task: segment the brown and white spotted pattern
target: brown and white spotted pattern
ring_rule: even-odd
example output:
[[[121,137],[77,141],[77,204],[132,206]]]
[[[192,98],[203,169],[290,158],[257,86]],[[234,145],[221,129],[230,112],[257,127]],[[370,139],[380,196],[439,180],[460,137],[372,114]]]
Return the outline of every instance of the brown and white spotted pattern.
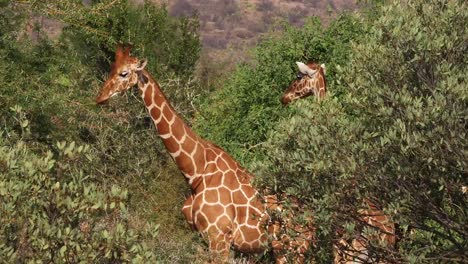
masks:
[[[375,204],[368,200],[365,201],[366,207],[367,208],[358,210],[359,216],[358,220],[363,225],[373,229],[372,235],[366,236],[362,233],[361,233],[349,243],[348,241],[341,239],[335,246],[335,254],[334,263],[340,264],[369,263],[387,263],[371,257],[368,248],[368,243],[371,241],[378,241],[389,248],[393,248],[396,243],[395,226],[388,216],[379,208]]]
[[[119,47],[116,52],[115,61],[110,75],[95,102],[103,103],[115,94],[127,90],[133,86],[138,85],[143,101],[166,148],[189,183],[191,188],[191,194],[185,202],[182,211],[187,221],[193,229],[201,233],[208,241],[212,259],[216,262],[223,262],[227,261],[231,247],[239,251],[248,253],[263,252],[268,241],[267,234],[264,230],[269,220],[265,205],[257,197],[258,193],[251,185],[252,176],[247,172],[228,154],[217,146],[203,139],[192,131],[176,113],[162,92],[158,84],[145,69],[146,61],[131,57],[129,48],[123,49]],[[301,243],[302,253],[308,247],[309,243]],[[278,256],[278,263],[283,260]]]
[[[323,98],[326,94],[326,82],[325,77],[326,69],[324,64],[319,65],[314,63],[305,64],[301,62],[296,62],[299,69],[296,80],[295,78],[290,85],[284,93],[280,101],[285,105],[286,105],[298,99],[313,95],[318,99]]]

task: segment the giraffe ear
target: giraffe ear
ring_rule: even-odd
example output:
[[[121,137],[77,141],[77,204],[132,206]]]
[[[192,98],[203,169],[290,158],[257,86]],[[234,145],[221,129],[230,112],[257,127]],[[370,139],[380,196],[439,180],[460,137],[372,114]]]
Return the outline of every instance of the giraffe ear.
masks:
[[[305,64],[301,62],[296,62],[297,66],[298,66],[299,70],[302,74],[306,74],[310,76],[311,78],[317,71],[318,70],[313,70]]]
[[[326,68],[325,64],[321,64],[320,66],[323,70],[324,75],[326,75]]]
[[[136,66],[136,71],[140,71],[144,69],[145,68],[147,64],[147,60],[145,59],[141,60],[138,63],[137,68]]]

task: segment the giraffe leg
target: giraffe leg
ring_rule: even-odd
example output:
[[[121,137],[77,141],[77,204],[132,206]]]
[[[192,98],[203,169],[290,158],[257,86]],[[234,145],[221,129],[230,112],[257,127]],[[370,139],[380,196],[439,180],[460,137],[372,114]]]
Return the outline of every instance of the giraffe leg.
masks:
[[[273,240],[271,243],[272,249],[273,247],[273,252],[275,259],[275,264],[283,264],[288,262],[286,256],[282,253],[284,253],[283,245],[282,241],[278,240]]]
[[[278,264],[289,263],[288,259],[294,263],[300,264],[305,262],[305,253],[308,249],[310,245],[310,240],[303,240],[303,237],[296,240],[292,240],[287,236],[285,234],[281,240],[275,240],[271,243],[275,257],[275,263]],[[287,259],[285,253],[290,256]]]
[[[192,230],[195,230],[196,228],[194,224],[193,217],[193,210],[192,212],[193,204],[193,195],[190,195],[186,200],[183,205],[182,210],[182,212],[185,218]]]
[[[232,238],[231,232],[227,234],[219,232],[216,228],[211,228],[208,232],[209,247],[211,255],[212,263],[227,263],[229,259],[230,249]]]
[[[288,260],[294,263],[305,263],[305,255],[311,244],[315,244],[315,228],[313,224],[313,218],[310,216],[306,216],[305,222],[297,223],[294,222],[294,215],[303,214],[303,212],[300,207],[293,207],[292,210],[286,212],[286,216],[282,218],[282,222],[276,220],[269,223],[268,232],[273,238],[271,244],[275,258],[277,264],[288,263]],[[265,196],[267,207],[271,210],[276,210],[280,212],[283,210],[281,204],[279,204],[277,198],[272,196]],[[297,200],[294,204],[298,204]]]
[[[232,243],[232,222],[228,216],[224,214],[225,208],[217,204],[208,204],[202,199],[204,195],[198,195],[193,198],[192,209],[193,220],[196,230],[200,231],[202,236],[208,241],[210,253],[210,257],[213,263],[227,263],[230,252],[230,247]]]

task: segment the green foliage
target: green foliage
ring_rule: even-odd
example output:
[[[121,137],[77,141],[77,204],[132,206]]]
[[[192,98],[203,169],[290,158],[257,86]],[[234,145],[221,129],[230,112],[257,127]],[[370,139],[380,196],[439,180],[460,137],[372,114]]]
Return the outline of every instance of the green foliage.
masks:
[[[287,25],[278,26],[255,48],[253,63],[240,65],[223,86],[202,102],[196,117],[196,128],[204,136],[221,145],[246,165],[256,168],[259,186],[294,195],[313,213],[317,228],[318,244],[311,255],[317,262],[330,263],[336,227],[350,232],[370,229],[353,222],[364,198],[375,199],[399,225],[399,242],[396,249],[388,250],[378,243],[372,243],[374,257],[396,262],[457,262],[467,258],[467,148],[466,144],[467,104],[467,7],[465,2],[456,0],[432,1],[417,0],[388,5],[380,1],[371,1],[376,7],[364,19],[346,13],[325,28],[313,18],[300,30]],[[116,43],[132,43],[136,55],[149,60],[149,67],[178,111],[190,119],[194,112],[193,104],[204,92],[191,75],[199,55],[198,22],[192,18],[171,18],[164,7],[148,4],[133,6],[126,0],[95,0],[85,6],[81,0],[31,1],[7,1],[0,1],[0,123],[2,128],[0,146],[0,259],[10,262],[90,262],[103,263],[156,261],[184,263],[204,259],[198,248],[200,242],[184,223],[180,209],[186,187],[159,140],[137,95],[128,93],[102,108],[95,105],[93,100],[109,66]],[[330,96],[320,103],[306,98],[287,108],[280,106],[279,99],[296,72],[294,61],[325,62]],[[62,34],[56,39],[50,39],[36,27],[26,27],[25,23],[38,15],[64,21]],[[146,224],[146,218],[161,225],[159,230]]]
[[[115,185],[103,188],[93,182],[94,176],[85,174],[81,167],[94,158],[94,154],[88,145],[78,145],[74,142],[68,143],[57,143],[58,156],[50,150],[44,151],[43,155],[35,155],[23,140],[10,140],[14,136],[8,133],[5,140],[3,134],[0,141],[0,200],[2,205],[0,209],[1,220],[0,229],[0,259],[11,263],[40,262],[67,263],[90,262],[109,263],[122,262],[145,263],[156,261],[156,256],[145,242],[155,238],[158,232],[158,226],[147,224],[145,232],[131,228],[130,221],[131,215],[127,209],[128,199],[128,192]],[[21,114],[21,109],[17,107],[15,111],[20,114],[18,118],[23,129],[28,128],[27,121]]]
[[[130,92],[104,107],[96,106],[94,99],[102,82],[109,70],[116,42],[133,42],[135,54],[149,60],[149,69],[167,93],[168,97],[175,100],[177,109],[184,109],[183,114],[189,118],[193,113],[192,101],[201,91],[193,80],[192,73],[200,45],[196,32],[197,24],[195,20],[169,17],[164,7],[147,4],[140,6],[131,5],[126,1],[95,1],[89,6],[82,5],[82,1],[25,1],[20,5],[13,1],[0,10],[2,26],[0,30],[0,88],[0,122],[3,135],[8,135],[10,146],[20,140],[29,154],[45,158],[48,150],[52,151],[54,160],[58,163],[80,169],[86,179],[83,183],[92,187],[94,192],[103,194],[101,201],[109,200],[109,207],[114,198],[108,195],[112,185],[126,187],[129,194],[123,201],[128,212],[112,221],[123,225],[123,231],[107,229],[107,233],[114,233],[106,246],[113,252],[125,252],[141,238],[148,219],[161,225],[159,236],[150,240],[152,248],[149,252],[158,256],[159,261],[188,262],[195,255],[200,244],[187,226],[180,211],[187,187],[156,134],[149,118],[138,95]],[[38,27],[30,32],[26,23],[39,16],[46,16],[54,22],[58,19],[66,23],[59,37],[51,39]],[[77,145],[88,145],[93,156],[92,160],[83,159],[79,164],[63,155],[56,142],[73,142]],[[98,208],[95,213],[85,215],[91,223],[106,222],[105,214],[111,215],[114,210]],[[63,197],[78,191],[72,199],[81,194],[80,185],[64,191]],[[118,257],[123,260],[147,249],[132,249],[131,253]],[[77,185],[82,183],[70,180],[60,181],[61,186]],[[21,116],[11,114],[11,109],[17,105],[21,107],[15,109]],[[17,119],[28,120],[27,126],[22,125]],[[89,246],[86,254],[99,249]],[[77,215],[71,228],[75,228],[79,219]],[[47,175],[55,175],[56,166]],[[101,252],[95,251],[96,256],[105,257]],[[74,235],[75,242],[83,238]]]
[[[466,259],[468,231],[467,226],[468,208],[466,196],[468,155],[466,127],[468,112],[467,66],[466,25],[468,21],[466,1],[426,1],[420,0],[381,6],[366,38],[352,47],[352,60],[338,70],[337,81],[329,88],[344,91],[340,97],[329,97],[319,104],[309,100],[300,101],[292,106],[294,113],[279,122],[264,148],[269,158],[256,166],[260,173],[259,185],[278,191],[282,190],[301,198],[313,212],[318,230],[317,262],[329,263],[331,259],[329,247],[336,237],[334,232],[337,228],[355,225],[353,221],[365,198],[377,201],[398,225],[399,242],[394,250],[389,250],[374,242],[371,251],[374,257],[393,262],[430,263],[439,262],[461,262]],[[363,230],[363,225],[356,225],[354,229]]]
[[[269,130],[275,127],[279,119],[288,115],[289,110],[278,103],[282,93],[288,86],[297,70],[294,62],[311,60],[327,64],[327,81],[333,83],[336,78],[336,68],[339,64],[343,64],[348,60],[351,42],[359,38],[364,33],[364,28],[359,19],[349,14],[344,14],[326,28],[322,26],[317,18],[312,18],[300,29],[287,25],[283,25],[277,28],[257,46],[254,52],[254,60],[253,65],[240,65],[227,81],[222,89],[216,91],[200,105],[200,111],[195,124],[196,128],[203,136],[212,140],[223,147],[237,159],[246,162],[261,158],[256,150],[259,144],[265,141]]]
[[[163,7],[157,6],[147,1],[141,6],[136,6],[127,0],[94,0],[91,5],[84,5],[81,0],[68,1],[60,0],[56,1],[35,2],[34,6],[38,13],[44,15],[58,19],[66,23],[63,36],[73,48],[80,50],[79,56],[83,63],[90,65],[97,64],[101,66],[107,65],[113,54],[117,44],[132,44],[137,55],[148,59],[150,68],[158,74],[176,73],[178,75],[183,76],[192,72],[199,55],[200,45],[198,33],[198,21],[196,17],[188,18],[174,18],[169,16],[167,10]]]

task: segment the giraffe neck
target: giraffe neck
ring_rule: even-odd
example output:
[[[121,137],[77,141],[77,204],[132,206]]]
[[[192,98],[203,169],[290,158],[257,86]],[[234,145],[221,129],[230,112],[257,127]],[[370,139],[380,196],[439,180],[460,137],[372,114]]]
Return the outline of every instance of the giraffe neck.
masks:
[[[325,79],[322,74],[319,74],[316,79],[315,90],[316,88],[316,96],[319,98],[324,97],[326,93],[326,86]]]
[[[314,94],[314,96],[318,98],[322,98],[325,94],[326,93],[325,86],[325,80],[319,73],[317,77],[306,80],[302,85],[301,89],[301,95],[308,94]]]
[[[194,180],[200,176],[198,167],[204,167],[206,164],[199,164],[204,162],[203,140],[189,127],[175,111],[161,90],[159,84],[151,76],[147,71],[141,71],[138,77],[138,86],[145,105],[150,116],[151,117],[159,135],[169,153],[176,163],[178,167],[191,185]]]
[[[317,77],[315,78],[314,78],[308,81],[308,84],[305,86],[307,86],[307,90],[312,90],[312,91],[314,95],[314,96],[318,97],[319,93],[319,88],[317,84],[318,80],[318,77]]]

